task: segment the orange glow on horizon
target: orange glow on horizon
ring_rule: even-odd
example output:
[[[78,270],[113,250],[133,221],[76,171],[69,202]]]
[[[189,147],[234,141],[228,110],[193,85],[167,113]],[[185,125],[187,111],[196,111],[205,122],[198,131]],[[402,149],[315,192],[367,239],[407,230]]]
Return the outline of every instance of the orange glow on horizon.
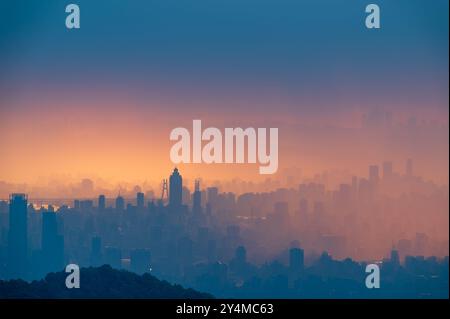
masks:
[[[287,168],[300,168],[303,176],[312,176],[325,170],[349,170],[352,174],[367,175],[367,165],[392,160],[397,171],[402,172],[406,158],[414,157],[418,174],[441,183],[448,183],[448,135],[435,142],[424,138],[425,143],[416,150],[414,145],[409,145],[402,140],[386,139],[385,133],[358,135],[357,131],[361,126],[361,112],[353,112],[336,117],[336,126],[331,125],[331,116],[324,116],[320,125],[320,117],[303,116],[297,121],[287,114],[280,113],[277,118],[267,119],[245,112],[236,119],[234,113],[224,114],[218,118],[195,111],[188,117],[185,112],[176,115],[168,106],[148,107],[144,112],[138,105],[126,101],[104,102],[93,105],[85,104],[81,107],[68,104],[43,104],[47,106],[29,113],[17,111],[13,108],[1,111],[0,142],[2,148],[0,180],[16,183],[38,183],[40,177],[100,178],[111,183],[128,182],[157,181],[166,178],[175,165],[170,162],[169,155],[170,148],[173,144],[169,139],[169,133],[174,127],[183,126],[192,130],[192,118],[200,118],[205,126],[222,126],[235,127],[239,126],[268,127],[274,123],[279,126],[279,173],[275,175],[258,175],[258,164],[189,164],[179,165],[183,176],[189,178],[204,177],[209,180],[229,180],[236,178],[251,181],[262,181],[268,178],[279,178]],[[448,128],[448,123],[443,122],[442,133]],[[407,119],[407,115],[401,114],[397,117]],[[402,151],[399,147],[405,144],[407,148]]]

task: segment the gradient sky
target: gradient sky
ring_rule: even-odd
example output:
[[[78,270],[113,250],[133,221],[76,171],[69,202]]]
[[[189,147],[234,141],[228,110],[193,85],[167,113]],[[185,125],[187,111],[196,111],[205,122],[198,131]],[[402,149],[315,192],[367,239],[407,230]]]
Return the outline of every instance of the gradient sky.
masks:
[[[448,179],[448,142],[448,0],[413,0],[375,1],[381,8],[381,30],[369,30],[364,27],[365,7],[370,1],[348,0],[257,0],[189,0],[185,1],[163,0],[140,1],[108,0],[74,0],[81,8],[81,30],[67,30],[64,26],[66,1],[20,1],[5,0],[0,5],[0,179],[13,182],[32,181],[41,175],[64,174],[92,174],[113,179],[136,179],[145,176],[158,178],[170,168],[168,134],[173,127],[190,126],[193,118],[200,118],[209,125],[230,126],[237,124],[244,126],[277,125],[286,132],[293,125],[303,125],[303,142],[315,146],[307,148],[295,143],[296,138],[283,138],[285,152],[279,155],[288,164],[320,169],[331,165],[325,161],[316,167],[312,164],[333,153],[322,152],[330,145],[319,144],[330,139],[331,130],[319,129],[319,125],[359,126],[354,120],[359,113],[374,109],[391,112],[398,117],[414,115],[420,120],[437,121],[445,129],[422,134],[425,145],[427,136],[435,141],[425,148],[429,155],[418,159],[426,166],[435,166],[432,171],[421,170],[433,179],[445,174]],[[407,142],[400,140],[385,148],[384,152],[366,153],[374,139],[364,142],[347,157],[367,153],[368,159],[362,157],[359,170],[369,164],[365,160],[399,159],[424,153],[424,148],[408,146],[398,154],[389,154]],[[229,168],[215,166],[206,172],[220,178],[230,174]],[[345,168],[354,166],[348,159],[337,154],[338,163],[333,168]],[[244,177],[252,178],[256,168]],[[303,150],[308,151],[311,157],[304,157]]]

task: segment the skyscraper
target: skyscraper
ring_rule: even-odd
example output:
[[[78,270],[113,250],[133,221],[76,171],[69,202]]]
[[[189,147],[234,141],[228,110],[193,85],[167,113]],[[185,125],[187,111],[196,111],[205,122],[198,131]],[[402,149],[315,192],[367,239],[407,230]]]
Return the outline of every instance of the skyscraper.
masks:
[[[193,194],[193,214],[198,215],[199,213],[200,215],[202,211],[201,204],[201,199],[200,184],[199,180],[196,180],[195,183],[195,190]]]
[[[136,196],[136,198],[137,206],[138,210],[142,210],[144,207],[145,206],[144,193],[140,192],[138,192]]]
[[[115,206],[116,210],[123,211],[125,208],[125,201],[123,197],[119,195],[116,199],[115,204]]]
[[[106,206],[106,202],[105,195],[99,195],[98,202],[98,209],[101,211],[105,210]]]
[[[169,180],[169,205],[173,207],[181,206],[182,204],[182,177],[179,173],[179,172],[177,168],[175,168]]]
[[[28,260],[27,256],[28,252],[28,247],[27,243],[28,239],[27,232],[27,195],[25,194],[16,193],[9,196],[9,220],[8,255],[8,270],[10,278],[24,278],[27,276]]]

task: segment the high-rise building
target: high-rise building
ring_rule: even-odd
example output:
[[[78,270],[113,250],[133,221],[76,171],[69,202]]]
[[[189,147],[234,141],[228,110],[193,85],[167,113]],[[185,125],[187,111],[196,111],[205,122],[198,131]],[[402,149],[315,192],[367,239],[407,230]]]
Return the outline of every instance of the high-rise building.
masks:
[[[79,209],[83,211],[92,211],[94,204],[92,200],[81,200],[79,203]]]
[[[195,183],[195,190],[193,194],[193,214],[197,215],[200,214],[201,214],[202,210],[201,203],[201,199],[200,184],[199,180],[196,180]]]
[[[56,213],[48,211],[42,213],[42,240],[41,244],[43,261],[43,268],[45,273],[59,271],[63,270],[64,258],[64,246],[63,237],[58,234],[57,217]]]
[[[105,195],[99,195],[98,202],[98,209],[101,211],[105,210],[106,206],[106,200]]]
[[[169,180],[169,205],[173,207],[177,207],[182,205],[182,177],[179,173],[178,169],[176,168],[175,168]]]
[[[116,199],[115,204],[115,206],[116,210],[123,211],[125,208],[125,201],[123,197],[119,195]]]
[[[145,204],[144,193],[140,192],[139,191],[136,195],[136,201],[138,210],[140,210],[144,209]]]
[[[8,270],[10,278],[26,278],[28,267],[28,249],[27,240],[28,242],[27,229],[28,225],[27,220],[27,195],[25,194],[16,193],[9,196],[9,217],[8,252]]]

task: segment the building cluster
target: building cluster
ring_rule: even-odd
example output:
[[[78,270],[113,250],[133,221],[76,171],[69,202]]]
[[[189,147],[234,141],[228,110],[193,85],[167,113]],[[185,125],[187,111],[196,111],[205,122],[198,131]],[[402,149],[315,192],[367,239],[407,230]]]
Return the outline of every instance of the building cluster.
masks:
[[[162,198],[147,198],[143,192],[138,192],[132,200],[119,194],[115,199],[99,195],[97,199],[75,199],[71,205],[35,207],[25,194],[15,193],[10,195],[9,202],[0,202],[0,279],[40,279],[50,272],[61,271],[70,262],[84,267],[108,264],[117,269],[126,269],[140,274],[148,272],[160,278],[221,296],[248,297],[307,297],[322,296],[338,289],[345,296],[364,284],[364,267],[367,262],[380,262],[394,292],[397,279],[421,277],[431,280],[417,293],[439,294],[439,283],[448,282],[448,257],[438,258],[432,255],[448,256],[448,227],[446,240],[439,240],[439,231],[430,236],[430,229],[436,229],[436,223],[448,221],[448,207],[432,206],[431,202],[448,201],[448,195],[435,185],[430,185],[413,175],[412,162],[408,161],[405,175],[394,174],[392,163],[384,162],[382,177],[377,166],[370,166],[368,178],[353,178],[350,183],[340,185],[338,189],[329,191],[319,182],[302,183],[295,189],[280,189],[265,193],[247,193],[237,196],[233,193],[220,193],[216,186],[202,190],[199,179],[195,181],[193,194],[183,185],[183,178],[176,167],[164,185]],[[398,187],[419,192],[414,195],[388,196]],[[425,217],[419,218],[428,204],[430,209]],[[326,286],[327,278],[334,278],[335,284]]]

